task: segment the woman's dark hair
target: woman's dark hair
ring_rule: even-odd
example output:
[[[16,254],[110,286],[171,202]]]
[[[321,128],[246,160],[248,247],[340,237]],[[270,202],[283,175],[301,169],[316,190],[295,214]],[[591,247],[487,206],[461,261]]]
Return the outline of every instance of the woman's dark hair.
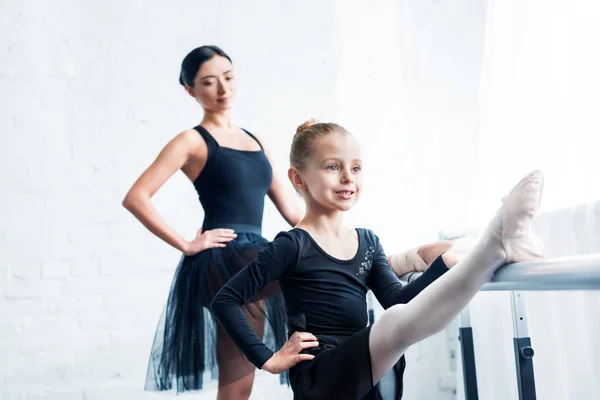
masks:
[[[226,58],[231,62],[232,62],[231,58],[221,49],[219,47],[212,45],[205,45],[197,48],[193,50],[183,59],[180,74],[179,81],[182,86],[188,85],[192,87],[194,86],[194,80],[198,71],[202,65],[204,63],[216,56],[220,56]]]

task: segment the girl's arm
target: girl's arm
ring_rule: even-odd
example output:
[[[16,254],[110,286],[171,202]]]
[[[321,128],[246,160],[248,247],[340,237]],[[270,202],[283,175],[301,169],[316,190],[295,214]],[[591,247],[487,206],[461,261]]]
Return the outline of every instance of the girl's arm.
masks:
[[[214,298],[211,304],[211,312],[230,338],[240,349],[247,359],[254,364],[257,368],[261,368],[274,354],[255,333],[245,317],[241,307],[258,293],[270,282],[277,280],[286,270],[294,265],[297,259],[298,251],[298,244],[289,233],[282,232],[268,245],[259,253],[255,259],[239,272],[222,287]]]
[[[429,285],[449,270],[440,258],[436,259],[430,267],[416,280],[406,285],[402,284],[392,270],[377,236],[371,233],[375,243],[375,253],[371,270],[368,281],[368,286],[372,291],[382,306],[386,309],[396,304],[406,304],[411,300]]]

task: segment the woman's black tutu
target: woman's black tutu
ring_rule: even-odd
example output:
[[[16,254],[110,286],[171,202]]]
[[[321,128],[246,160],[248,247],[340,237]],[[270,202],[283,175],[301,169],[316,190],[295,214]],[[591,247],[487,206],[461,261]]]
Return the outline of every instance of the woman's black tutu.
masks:
[[[220,375],[220,384],[227,384],[244,377],[254,370],[231,341],[214,321],[209,311],[211,301],[221,287],[240,270],[246,266],[268,243],[257,228],[237,226],[236,231],[237,237],[223,248],[212,248],[193,256],[183,256],[175,274],[166,306],[160,319],[151,352],[145,387],[149,391],[175,390],[181,392],[202,389],[204,375],[210,373],[213,379]],[[243,308],[251,324],[260,336],[264,328],[264,342],[274,351],[282,347],[287,339],[285,309],[277,282],[272,282]],[[227,362],[226,371],[218,371],[217,366],[220,351],[222,361]],[[282,383],[287,381],[287,376],[281,375]]]

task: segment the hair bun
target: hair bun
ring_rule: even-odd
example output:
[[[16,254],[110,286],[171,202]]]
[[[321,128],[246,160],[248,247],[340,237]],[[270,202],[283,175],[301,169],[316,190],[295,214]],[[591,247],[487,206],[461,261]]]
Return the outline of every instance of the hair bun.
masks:
[[[296,131],[296,134],[300,134],[299,133],[315,124],[319,122],[313,118],[309,119],[311,120],[308,120],[299,126],[298,127]]]

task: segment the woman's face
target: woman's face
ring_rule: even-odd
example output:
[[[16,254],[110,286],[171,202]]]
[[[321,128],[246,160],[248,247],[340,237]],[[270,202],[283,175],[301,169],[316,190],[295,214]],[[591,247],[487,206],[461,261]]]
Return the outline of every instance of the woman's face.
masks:
[[[204,109],[215,112],[223,111],[231,109],[237,93],[237,89],[234,77],[232,63],[226,58],[218,55],[203,63],[198,71],[194,80],[194,88],[186,84],[186,89],[191,96],[195,97]]]

